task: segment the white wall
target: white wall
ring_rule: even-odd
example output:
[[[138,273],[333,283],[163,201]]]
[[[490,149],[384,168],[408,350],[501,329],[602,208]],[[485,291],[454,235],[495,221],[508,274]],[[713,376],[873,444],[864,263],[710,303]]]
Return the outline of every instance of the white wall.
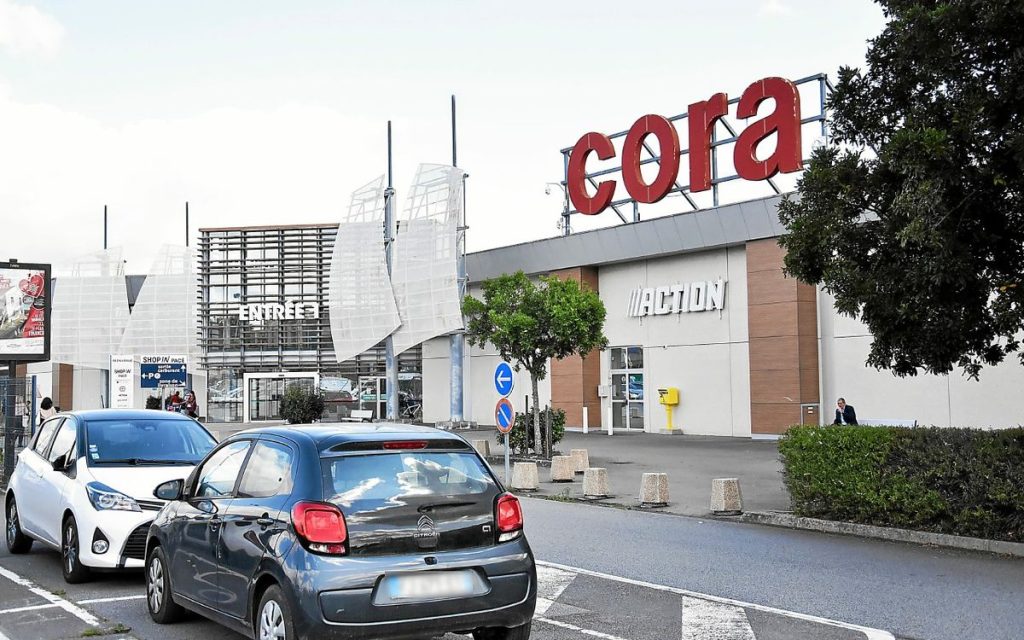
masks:
[[[916,420],[923,425],[999,428],[1024,424],[1024,411],[1017,402],[1024,385],[1024,367],[1015,356],[997,366],[983,368],[978,381],[970,380],[957,369],[948,375],[939,376],[922,374],[909,378],[898,378],[887,370],[879,371],[865,365],[872,339],[862,322],[838,314],[834,308],[834,297],[825,292],[819,291],[819,312],[821,316],[822,417],[829,424],[834,419],[835,401],[840,395],[855,408],[859,419],[887,419]]]
[[[494,426],[494,409],[499,396],[495,390],[492,377],[495,368],[501,361],[500,355],[490,345],[485,349],[467,346],[464,369],[464,418],[484,426]],[[450,420],[450,350],[448,337],[441,337],[423,343],[423,383],[424,393],[423,420],[428,423]],[[524,408],[524,397],[532,392],[528,373],[521,371],[515,375],[514,390],[510,397],[514,408],[521,412]],[[550,402],[551,393],[550,376],[539,382],[538,391],[542,408]]]
[[[680,388],[680,404],[673,413],[674,426],[692,434],[739,436],[750,436],[750,406],[745,248],[734,248],[601,267],[599,271],[599,290],[608,312],[605,327],[610,346],[644,346],[644,367],[646,432],[665,430],[667,423],[665,408],[657,402],[657,387],[675,387]],[[689,282],[715,280],[719,278],[727,280],[724,310],[632,318],[626,312],[631,291],[638,287],[654,287]],[[606,352],[601,359],[601,384],[610,385],[610,357]],[[602,411],[607,418],[611,400],[602,399]]]

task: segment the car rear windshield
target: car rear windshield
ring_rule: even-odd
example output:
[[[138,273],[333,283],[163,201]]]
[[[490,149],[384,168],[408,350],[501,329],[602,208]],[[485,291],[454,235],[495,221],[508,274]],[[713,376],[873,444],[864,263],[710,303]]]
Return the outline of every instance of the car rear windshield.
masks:
[[[90,464],[116,464],[135,465],[158,464],[196,464],[216,445],[216,441],[203,427],[191,420],[131,419],[93,420],[86,423],[86,454]]]
[[[496,485],[491,475],[477,456],[470,452],[435,452],[417,451],[358,455],[347,455],[322,459],[324,494],[328,500],[345,509],[361,511],[375,503],[390,502],[434,496],[473,496],[493,491]]]

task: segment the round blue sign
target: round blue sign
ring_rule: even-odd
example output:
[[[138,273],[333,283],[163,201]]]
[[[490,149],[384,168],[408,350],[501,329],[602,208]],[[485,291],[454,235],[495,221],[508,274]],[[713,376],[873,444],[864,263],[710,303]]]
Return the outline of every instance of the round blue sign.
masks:
[[[496,391],[502,396],[507,396],[512,392],[514,385],[514,379],[512,367],[506,362],[501,362],[496,368],[494,374],[494,383]]]
[[[497,402],[495,410],[495,419],[498,430],[502,433],[506,433],[510,432],[515,422],[514,415],[514,410],[510,401],[506,398],[502,398]]]

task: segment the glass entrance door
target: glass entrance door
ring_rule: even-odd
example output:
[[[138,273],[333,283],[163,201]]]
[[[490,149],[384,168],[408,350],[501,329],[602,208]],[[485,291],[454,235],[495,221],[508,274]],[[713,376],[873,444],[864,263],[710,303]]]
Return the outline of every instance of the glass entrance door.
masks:
[[[261,421],[282,420],[281,407],[281,402],[287,389],[293,386],[298,386],[308,393],[315,391],[316,384],[313,376],[308,377],[249,377],[247,390],[248,416],[249,421]]]
[[[359,387],[359,399],[360,409],[365,410],[373,411],[373,419],[384,419],[387,415],[386,399],[387,387],[387,382],[385,377],[377,376],[360,378]]]
[[[615,429],[645,430],[645,378],[643,370],[643,347],[616,347],[611,349],[611,382],[612,424]]]

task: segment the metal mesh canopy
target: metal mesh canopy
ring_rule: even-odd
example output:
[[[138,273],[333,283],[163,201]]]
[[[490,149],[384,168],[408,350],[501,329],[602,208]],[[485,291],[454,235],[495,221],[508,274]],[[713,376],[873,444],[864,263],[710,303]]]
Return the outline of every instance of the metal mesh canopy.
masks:
[[[341,363],[356,357],[368,350],[392,333],[401,324],[394,294],[387,270],[383,241],[384,197],[384,175],[354,191],[347,216],[339,226],[333,249],[329,274],[328,305],[331,332],[336,360]]]
[[[457,275],[457,232],[463,204],[463,172],[454,166],[421,164],[409,196],[408,205],[399,225],[393,259],[392,279],[402,325],[394,334],[394,350],[396,355],[429,339],[458,330],[463,327]]]
[[[54,288],[51,361],[102,369],[109,368],[109,354],[116,353],[129,319],[129,312],[122,249],[116,248],[81,256],[67,264],[55,266],[56,283]]]
[[[161,354],[186,355],[190,365],[195,366],[201,361],[198,340],[198,309],[199,281],[196,268],[196,251],[186,247],[170,245],[162,245],[158,252],[137,298],[119,348],[119,353],[127,355]]]

